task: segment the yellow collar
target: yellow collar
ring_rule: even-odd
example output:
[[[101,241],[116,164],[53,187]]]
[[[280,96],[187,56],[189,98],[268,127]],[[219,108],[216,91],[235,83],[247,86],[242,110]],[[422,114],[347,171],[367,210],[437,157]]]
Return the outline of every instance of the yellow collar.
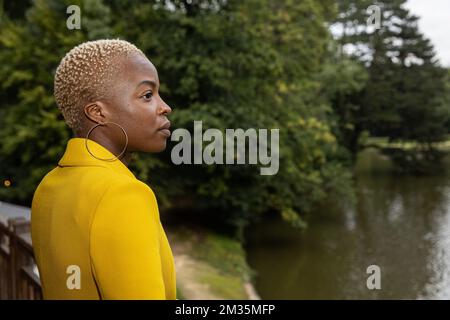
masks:
[[[62,167],[79,166],[99,166],[109,168],[119,173],[121,173],[133,178],[137,178],[134,175],[123,162],[119,160],[111,161],[106,161],[97,159],[94,157],[87,151],[84,138],[71,138],[68,142],[63,156],[58,163],[58,166]],[[107,159],[116,156],[107,149],[98,143],[90,139],[89,140],[89,149],[96,157]]]

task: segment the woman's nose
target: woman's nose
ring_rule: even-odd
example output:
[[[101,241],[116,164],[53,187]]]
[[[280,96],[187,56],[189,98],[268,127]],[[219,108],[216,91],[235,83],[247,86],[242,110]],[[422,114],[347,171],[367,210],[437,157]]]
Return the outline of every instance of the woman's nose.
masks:
[[[168,105],[161,99],[161,102],[159,106],[160,110],[159,109],[159,114],[170,114],[172,110],[170,106]]]

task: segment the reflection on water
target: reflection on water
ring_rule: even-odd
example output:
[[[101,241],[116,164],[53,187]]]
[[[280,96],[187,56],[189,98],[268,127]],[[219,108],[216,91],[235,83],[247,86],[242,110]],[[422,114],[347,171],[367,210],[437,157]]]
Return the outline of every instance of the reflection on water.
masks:
[[[256,287],[262,298],[271,299],[450,299],[450,181],[445,175],[429,177],[397,176],[389,173],[387,167],[380,171],[380,166],[389,165],[388,161],[368,150],[359,160],[356,182],[357,192],[357,204],[345,209],[331,202],[310,216],[308,229],[302,234],[282,223],[263,223],[248,232],[247,252],[250,265],[257,271]],[[366,285],[368,265],[377,264],[381,269],[381,290],[369,290]]]

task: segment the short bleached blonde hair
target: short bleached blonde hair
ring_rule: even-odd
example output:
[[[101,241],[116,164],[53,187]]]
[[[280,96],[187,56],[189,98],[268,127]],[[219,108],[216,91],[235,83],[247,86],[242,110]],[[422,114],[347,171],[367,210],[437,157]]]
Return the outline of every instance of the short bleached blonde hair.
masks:
[[[144,55],[143,52],[134,45],[126,41],[125,40],[100,40],[84,42],[70,50],[61,61],[56,70],[54,81],[54,94],[57,105],[61,111],[68,126],[75,131],[81,130],[83,116],[84,114],[83,107],[90,102],[107,97],[110,92],[117,71],[120,70],[121,60],[117,58],[129,56],[131,54],[137,54]]]

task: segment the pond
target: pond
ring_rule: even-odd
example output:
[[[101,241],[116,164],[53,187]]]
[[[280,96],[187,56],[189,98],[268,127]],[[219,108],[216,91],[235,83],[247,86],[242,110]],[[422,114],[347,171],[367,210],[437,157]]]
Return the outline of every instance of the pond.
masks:
[[[366,150],[359,155],[356,170],[356,205],[350,206],[329,201],[307,218],[308,228],[301,233],[282,222],[264,221],[248,230],[246,247],[249,264],[257,273],[254,280],[257,291],[263,299],[450,299],[450,179],[444,174],[437,176],[413,176],[397,175],[392,172],[389,160],[373,150]],[[368,289],[367,280],[371,275],[367,273],[367,268],[373,264],[380,268],[380,289]]]

